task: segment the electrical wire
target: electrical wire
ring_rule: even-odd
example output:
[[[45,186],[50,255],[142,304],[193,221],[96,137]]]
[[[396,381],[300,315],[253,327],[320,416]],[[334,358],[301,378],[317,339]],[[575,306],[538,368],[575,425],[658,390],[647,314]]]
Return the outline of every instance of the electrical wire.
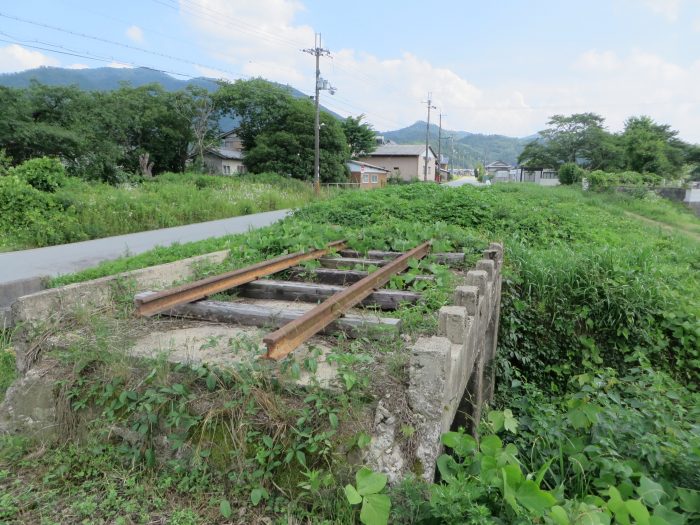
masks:
[[[172,55],[149,50],[139,47],[88,34],[72,31],[64,28],[9,15],[0,12],[0,17],[17,21],[39,27],[41,27],[79,37],[110,44],[125,48],[184,63],[191,65],[224,73],[240,78],[250,78],[241,73],[227,70],[193,61]]]

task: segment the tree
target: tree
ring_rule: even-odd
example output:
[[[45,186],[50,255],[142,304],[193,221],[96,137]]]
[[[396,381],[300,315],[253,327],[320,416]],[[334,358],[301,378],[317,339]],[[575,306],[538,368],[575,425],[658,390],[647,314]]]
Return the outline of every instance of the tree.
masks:
[[[555,157],[554,152],[549,149],[540,139],[537,139],[527,143],[518,157],[518,163],[525,167],[532,168],[553,167],[559,165],[559,160]]]
[[[697,144],[688,146],[687,155],[687,159],[690,165],[689,168],[689,176],[690,180],[695,181],[700,181],[700,145]]]
[[[238,120],[237,133],[245,150],[248,151],[255,146],[255,140],[258,135],[274,126],[276,121],[283,116],[293,98],[287,89],[269,82],[261,78],[257,78],[249,80],[238,80],[233,83],[222,81],[218,91],[213,94],[214,105],[222,114]]]
[[[623,146],[625,165],[626,169],[642,173],[651,173],[668,178],[679,178],[683,173],[683,166],[691,149],[687,144],[677,138],[678,132],[665,125],[657,124],[648,116],[630,117],[625,123],[625,129],[621,136]]]
[[[527,145],[519,157],[518,162],[524,165],[532,167],[557,167],[567,162],[576,163],[589,169],[596,169],[608,167],[604,164],[609,161],[614,144],[614,137],[603,128],[604,118],[593,113],[582,113],[568,116],[558,115],[552,116],[548,122],[549,127],[539,132],[539,138]]]
[[[296,99],[285,89],[261,79],[238,80],[232,84],[223,84],[214,97],[216,105],[223,113],[239,120],[238,134],[246,151],[244,162],[249,172],[258,173],[271,171],[309,181],[313,178],[314,136],[314,106],[309,99]],[[322,181],[337,181],[346,179],[345,162],[349,156],[347,141],[340,122],[327,113],[320,113],[320,176]]]
[[[3,109],[3,117],[0,121],[0,148],[4,148],[16,164],[34,157],[47,156],[58,156],[70,162],[86,152],[85,133],[80,130],[84,116],[89,106],[89,97],[75,86],[44,86],[33,81],[27,89],[0,88],[0,105]]]
[[[366,117],[363,113],[357,117],[348,117],[343,121],[342,125],[349,147],[351,157],[355,158],[367,155],[375,150],[377,146],[376,137],[376,132],[370,124],[360,122]]]
[[[178,109],[185,118],[189,119],[191,127],[191,131],[193,139],[192,150],[200,166],[203,165],[203,159],[206,149],[216,144],[217,139],[220,132],[219,123],[220,112],[215,105],[214,99],[206,89],[197,86],[191,85],[185,89],[190,98],[190,103],[181,105]]]
[[[288,106],[279,120],[257,136],[253,147],[247,150],[244,162],[248,170],[253,173],[274,172],[305,180],[312,180],[314,161],[314,107],[308,100],[290,100]],[[334,117],[324,113],[320,117],[321,124],[320,135],[320,179],[325,182],[346,180],[345,162],[348,157],[348,149],[341,125]]]

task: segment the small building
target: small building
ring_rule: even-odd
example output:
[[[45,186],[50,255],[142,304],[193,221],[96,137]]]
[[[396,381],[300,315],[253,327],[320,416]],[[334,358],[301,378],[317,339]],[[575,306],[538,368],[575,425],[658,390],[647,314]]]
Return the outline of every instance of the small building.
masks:
[[[208,171],[211,173],[226,175],[234,175],[246,173],[246,169],[243,163],[243,152],[231,149],[221,148],[207,148],[204,154],[204,163]]]
[[[485,168],[486,172],[494,182],[504,182],[510,180],[510,172],[514,167],[499,160],[486,165]]]
[[[355,160],[349,160],[346,164],[350,174],[350,179],[352,183],[359,184],[360,189],[366,190],[371,189],[381,188],[387,185],[389,170],[378,166]]]
[[[219,136],[219,147],[211,147],[206,149],[203,160],[207,170],[211,173],[226,175],[233,175],[246,173],[246,169],[243,163],[244,152],[242,143],[235,130],[232,130]]]
[[[396,177],[406,181],[416,180],[434,182],[436,181],[436,155],[431,146],[428,148],[427,177],[426,172],[426,150],[425,145],[406,144],[383,144],[370,154],[357,160],[388,170],[391,177]]]
[[[555,186],[560,184],[557,171],[553,168],[533,167],[518,167],[511,170],[511,180],[517,182],[531,182],[543,186]]]

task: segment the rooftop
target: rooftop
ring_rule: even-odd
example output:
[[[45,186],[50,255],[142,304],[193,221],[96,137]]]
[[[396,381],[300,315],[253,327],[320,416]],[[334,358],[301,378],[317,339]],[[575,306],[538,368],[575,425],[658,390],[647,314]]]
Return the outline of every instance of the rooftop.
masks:
[[[415,144],[387,144],[378,146],[376,150],[367,156],[425,156],[425,145]],[[431,147],[430,150],[433,156],[437,157]]]
[[[354,164],[360,166],[362,166],[376,170],[379,170],[383,172],[388,172],[390,171],[386,169],[379,166],[374,165],[364,162],[356,160],[350,160],[346,163],[349,164]]]
[[[209,153],[219,157],[223,159],[232,160],[243,160],[243,152],[237,150],[222,148],[213,147],[207,149],[207,153]]]

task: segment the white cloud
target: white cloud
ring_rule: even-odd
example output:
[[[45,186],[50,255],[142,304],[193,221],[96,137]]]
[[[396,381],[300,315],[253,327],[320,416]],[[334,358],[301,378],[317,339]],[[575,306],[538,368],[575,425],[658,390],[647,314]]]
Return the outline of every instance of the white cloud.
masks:
[[[40,52],[28,49],[16,44],[12,44],[4,47],[0,47],[0,73],[15,72],[42,66],[55,66],[59,65],[59,61]]]
[[[137,43],[142,43],[144,40],[143,30],[138,26],[132,25],[125,32],[128,38]]]
[[[576,68],[586,71],[612,71],[619,67],[619,61],[616,54],[611,51],[598,52],[597,50],[591,50],[582,54],[575,63]]]
[[[117,61],[113,61],[109,63],[104,67],[115,68],[131,68],[135,67],[133,65],[120,62]]]
[[[84,69],[88,69],[89,67],[88,65],[80,63],[73,63],[75,64],[66,65],[65,67],[68,69],[77,69],[75,70]]]
[[[527,109],[522,92],[505,90],[497,93],[485,92],[450,69],[437,67],[410,52],[391,58],[380,58],[367,53],[358,54],[352,49],[333,49],[333,59],[322,58],[321,72],[338,90],[336,97],[324,91],[321,98],[323,104],[343,115],[364,113],[377,129],[394,129],[426,118],[425,97],[432,91],[434,104],[449,114],[450,121],[456,126],[463,123],[471,129],[506,132],[502,126],[507,125],[506,131],[530,134],[536,121],[527,111],[519,111],[516,115],[502,110],[510,108]],[[202,44],[212,56],[230,64],[227,69],[249,76],[261,76],[270,80],[291,85],[308,93],[312,93],[314,82],[314,58],[299,50],[314,46],[314,28],[295,24],[294,19],[304,6],[295,0],[240,0],[234,3],[223,0],[197,0],[199,9],[192,11],[191,2],[180,2],[182,17],[198,31]],[[199,68],[200,72],[215,77],[230,76],[217,71]],[[331,47],[324,41],[324,47]]]
[[[669,124],[681,132],[681,136],[687,140],[700,141],[700,98],[696,86],[700,84],[700,61],[687,65],[682,65],[670,62],[658,55],[637,50],[623,56],[607,51],[602,52],[590,51],[582,54],[572,68],[583,76],[569,83],[561,94],[552,94],[551,99],[568,107],[573,111],[594,111],[606,117],[608,125],[614,130],[621,129],[626,118],[633,115],[646,114],[660,122]],[[548,87],[544,85],[539,88],[547,93]],[[567,99],[577,102],[567,104]],[[589,69],[583,68],[582,64],[588,65]]]
[[[689,66],[669,62],[657,55],[640,51],[622,54],[607,50],[589,50],[574,59],[570,70],[528,81],[521,79],[503,82],[500,88],[490,88],[482,81],[464,77],[449,68],[438,67],[426,59],[408,52],[391,57],[380,57],[351,49],[335,49],[332,59],[322,58],[321,74],[337,88],[337,95],[322,92],[321,103],[342,115],[365,113],[369,121],[379,130],[396,129],[426,118],[425,98],[432,91],[433,103],[447,116],[442,122],[447,128],[519,136],[529,135],[542,128],[552,114],[593,111],[603,115],[612,129],[620,129],[626,117],[646,114],[681,131],[681,137],[700,142],[700,96],[694,92],[700,83],[700,62]],[[289,84],[308,93],[312,93],[314,82],[314,58],[299,49],[313,47],[314,31],[310,26],[295,25],[294,18],[304,6],[293,0],[239,0],[234,4],[226,0],[197,0],[201,9],[192,12],[189,2],[180,4],[183,20],[192,25],[209,55],[226,63],[229,71]],[[235,78],[220,71],[200,69],[207,76]],[[324,43],[324,47],[332,47],[332,42]]]
[[[644,4],[654,12],[661,15],[671,22],[675,22],[678,18],[681,6],[682,6],[683,0],[644,0]]]

